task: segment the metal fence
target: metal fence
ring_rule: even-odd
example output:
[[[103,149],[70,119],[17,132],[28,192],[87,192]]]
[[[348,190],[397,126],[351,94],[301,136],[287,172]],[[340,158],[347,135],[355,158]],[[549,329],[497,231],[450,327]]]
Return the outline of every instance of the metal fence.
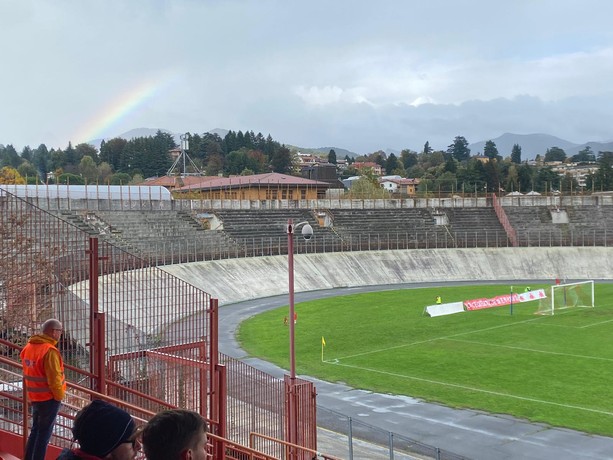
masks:
[[[295,244],[295,252],[299,254],[416,249],[459,249],[512,247],[506,231],[483,230],[479,231],[405,233],[369,233],[361,235],[351,235],[344,240],[329,235],[315,236],[307,242],[297,238]],[[201,261],[283,255],[287,255],[287,237],[283,235],[278,237],[263,237],[238,240],[232,245],[191,240],[160,242],[151,242],[147,253],[142,256],[150,265],[166,265]],[[599,229],[589,228],[578,229],[558,228],[526,230],[517,231],[515,235],[517,246],[523,247],[586,246],[597,246],[608,247],[613,245],[613,229],[604,224]]]
[[[347,459],[360,458],[368,458],[373,460],[396,459],[422,459],[426,458],[438,460],[467,460],[466,458],[452,452],[419,442],[404,436],[382,429],[329,409],[318,407],[318,426],[330,432],[319,431],[320,442],[326,445],[328,451]]]
[[[193,409],[205,415],[212,424],[213,433],[225,436],[228,424],[234,424],[230,434],[236,439],[247,440],[251,430],[273,437],[285,434],[277,428],[286,422],[285,402],[287,397],[283,381],[260,376],[259,384],[240,396],[242,412],[228,409],[227,401],[246,374],[259,372],[242,363],[221,362],[217,347],[216,302],[209,294],[131,254],[23,200],[0,189],[0,328],[3,338],[21,347],[46,319],[55,317],[64,323],[64,335],[58,345],[68,366],[67,376],[71,381],[104,394],[109,394],[153,412],[169,405]],[[300,435],[306,447],[315,447],[315,416],[302,425]],[[271,416],[242,419],[244,412],[256,413],[262,402],[273,395],[282,402],[268,407]],[[316,405],[312,390],[299,399],[307,407]],[[4,355],[16,360],[15,350],[11,349]]]

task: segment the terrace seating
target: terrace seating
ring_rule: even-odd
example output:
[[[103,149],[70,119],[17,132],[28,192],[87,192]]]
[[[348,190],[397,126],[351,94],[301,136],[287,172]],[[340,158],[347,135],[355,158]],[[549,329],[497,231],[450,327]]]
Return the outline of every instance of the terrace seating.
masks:
[[[448,219],[449,231],[456,242],[456,247],[501,247],[509,245],[508,237],[504,228],[501,224],[493,208],[489,207],[474,207],[472,208],[446,208],[442,210],[446,215]]]
[[[608,245],[613,243],[613,209],[609,206],[581,205],[583,206],[566,206],[560,211],[565,211],[568,217],[568,223],[555,223],[551,213],[559,212],[558,208],[551,209],[545,206],[532,207],[506,206],[505,211],[511,224],[516,230],[520,246],[545,246],[554,245],[558,246],[589,245]]]
[[[183,211],[90,211],[83,213],[72,213],[64,211],[64,216],[81,228],[97,235],[126,251],[149,260],[154,260],[158,263],[173,263],[218,258],[223,253],[231,252],[236,249],[234,244],[223,232],[216,230],[208,230],[188,213]]]
[[[211,211],[223,222],[223,230],[239,247],[245,255],[275,255],[287,253],[287,225],[289,218],[296,224],[307,221],[313,228],[313,236],[307,243],[300,238],[295,238],[295,244],[296,252],[309,252],[315,250],[334,250],[340,245],[341,241],[335,233],[326,227],[321,227],[311,210],[303,209],[285,209],[281,210],[217,210]],[[300,233],[300,228],[296,234]]]
[[[364,249],[399,249],[448,247],[450,236],[444,226],[435,225],[434,217],[429,209],[421,208],[404,208],[402,209],[336,209],[329,211],[333,219],[333,227],[336,233],[344,239],[353,243],[359,242],[360,247]]]

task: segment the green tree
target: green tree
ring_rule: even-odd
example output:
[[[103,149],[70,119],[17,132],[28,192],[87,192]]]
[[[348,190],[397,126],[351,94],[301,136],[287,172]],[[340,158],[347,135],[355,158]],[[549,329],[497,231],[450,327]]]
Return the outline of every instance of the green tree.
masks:
[[[221,154],[213,154],[209,156],[206,167],[206,174],[213,176],[217,175],[223,171],[224,159]]]
[[[418,157],[417,153],[408,149],[403,149],[400,156],[400,160],[402,163],[405,170],[409,170],[412,167],[418,164]]]
[[[502,187],[500,173],[498,165],[498,161],[494,158],[487,161],[484,165],[487,187],[487,192],[498,193]]]
[[[521,146],[518,145],[520,144],[514,144],[512,149],[511,156],[511,162],[515,163],[516,164],[520,164],[521,162],[521,155],[522,151]]]
[[[34,150],[33,155],[33,162],[39,174],[42,181],[46,182],[47,178],[47,174],[50,170],[49,162],[50,162],[48,149],[45,144],[40,144],[38,148]]]
[[[328,163],[335,164],[337,164],[337,158],[336,153],[334,149],[331,149],[328,154]]]
[[[89,144],[85,143],[81,143],[74,147],[77,160],[80,162],[85,156],[89,156],[94,162],[94,163],[98,163],[99,159],[98,156],[98,150],[93,146]]]
[[[38,173],[34,165],[29,161],[23,161],[17,169],[21,176],[27,179],[29,184],[31,178],[37,179]]]
[[[85,185],[85,180],[80,176],[75,174],[69,173],[64,173],[57,176],[56,183],[60,184],[69,185]]]
[[[504,183],[504,187],[507,192],[518,191],[519,185],[519,179],[517,167],[514,161],[510,167],[509,167],[507,175]]]
[[[10,144],[3,148],[0,147],[0,167],[9,166],[15,169],[20,165],[22,160],[17,152],[13,146]]]
[[[518,178],[518,186],[517,190],[523,193],[533,190],[534,182],[533,173],[535,169],[527,164],[522,164],[517,168]]]
[[[545,162],[552,162],[557,161],[564,162],[566,159],[566,154],[564,150],[558,147],[552,147],[548,149],[547,148],[544,159]]]
[[[56,150],[52,149],[50,152],[50,168],[54,171],[61,168],[62,169],[67,165],[67,161],[65,153],[60,149]]]
[[[96,165],[94,160],[89,155],[85,155],[81,160],[79,164],[78,170],[81,176],[88,183],[93,183],[97,181],[98,177],[98,169]]]
[[[398,159],[394,153],[391,153],[385,162],[385,170],[387,175],[389,175],[393,174],[393,171],[397,170],[400,166],[401,165]]]
[[[562,178],[560,182],[560,187],[559,191],[570,193],[576,192],[580,187],[577,181],[571,174],[567,173]]]
[[[594,162],[596,159],[596,157],[592,150],[590,146],[588,145],[571,158],[571,162],[581,163]]]
[[[30,147],[29,146],[25,146],[22,150],[21,155],[20,154],[22,161],[27,161],[31,163],[32,163],[33,159],[33,153],[34,153]]]
[[[487,140],[485,144],[484,149],[484,156],[485,156],[491,160],[494,159],[499,159],[500,156],[497,148],[495,143],[491,140]]]
[[[105,184],[110,183],[110,179],[113,173],[111,166],[106,162],[101,162],[97,169],[97,182],[100,184]]]
[[[460,164],[456,173],[456,176],[458,180],[458,186],[466,193],[470,193],[476,191],[482,192],[487,183],[487,174],[483,163],[477,159],[473,158],[464,164]]]
[[[605,151],[600,151],[598,154],[598,169],[592,180],[592,189],[599,191],[608,191],[613,190],[613,152]]]
[[[283,146],[275,150],[270,160],[270,163],[273,171],[278,173],[287,174],[291,174],[294,169],[294,163],[292,155],[290,150],[287,147]]]
[[[351,199],[375,199],[388,198],[390,194],[380,186],[377,179],[371,174],[365,174],[355,181],[353,182],[349,191],[346,196]]]
[[[424,145],[423,152],[421,153],[428,155],[426,154],[432,153],[433,150],[429,143],[429,141],[426,141]]]
[[[130,175],[126,173],[120,172],[121,173],[116,173],[111,176],[110,179],[110,184],[113,185],[125,185],[129,184],[132,179]]]
[[[106,162],[116,171],[120,169],[120,165],[122,161],[123,151],[126,146],[128,142],[124,139],[120,138],[114,138],[107,141],[102,141],[101,145],[100,150],[99,158],[101,162]]]
[[[535,190],[539,192],[549,192],[552,188],[559,189],[560,180],[560,176],[550,167],[543,167],[538,170],[536,175],[535,186]]]
[[[453,143],[450,145],[448,147],[447,153],[451,154],[457,161],[462,162],[468,160],[470,157],[470,150],[468,147],[468,141],[462,136],[456,136]]]

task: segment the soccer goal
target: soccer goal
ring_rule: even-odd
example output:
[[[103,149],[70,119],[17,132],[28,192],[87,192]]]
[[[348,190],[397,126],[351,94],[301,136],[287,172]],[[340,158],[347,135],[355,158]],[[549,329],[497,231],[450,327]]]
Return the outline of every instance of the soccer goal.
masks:
[[[580,282],[552,285],[549,299],[542,299],[539,309],[536,313],[543,314],[548,314],[553,315],[556,311],[571,308],[594,308],[594,280]]]

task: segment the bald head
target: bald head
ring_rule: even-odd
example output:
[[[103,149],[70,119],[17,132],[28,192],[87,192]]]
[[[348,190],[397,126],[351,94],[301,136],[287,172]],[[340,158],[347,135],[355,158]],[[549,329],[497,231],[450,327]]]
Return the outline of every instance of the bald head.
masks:
[[[63,325],[62,324],[59,320],[55,319],[47,319],[43,324],[41,328],[41,332],[47,335],[52,336],[54,331],[62,330],[63,329]]]

